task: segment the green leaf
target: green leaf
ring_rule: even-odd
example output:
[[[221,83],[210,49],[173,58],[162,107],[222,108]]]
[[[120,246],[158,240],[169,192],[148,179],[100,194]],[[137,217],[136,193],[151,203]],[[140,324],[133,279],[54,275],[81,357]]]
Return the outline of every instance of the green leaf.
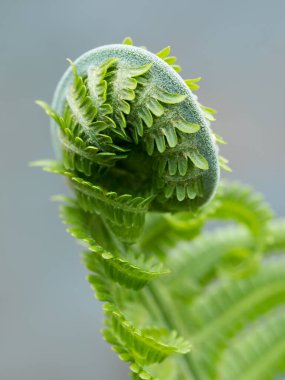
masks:
[[[170,126],[166,126],[166,127],[162,129],[163,136],[164,135],[165,135],[167,142],[170,148],[172,148],[176,146],[178,142],[177,134],[176,133],[175,129]]]
[[[74,80],[73,85],[71,85],[67,94],[67,101],[74,115],[78,121],[81,126],[85,129],[86,133],[89,133],[89,128],[91,124],[94,120],[96,116],[98,111],[96,107],[93,103],[91,98],[88,94],[87,88],[84,83],[83,78],[77,74],[77,71],[75,66],[71,60],[68,60],[71,65],[73,72],[74,76]]]
[[[62,120],[58,114],[45,102],[40,100],[37,100],[36,103],[38,105],[45,111],[47,115],[53,119],[59,126],[62,126]]]
[[[174,127],[180,130],[181,132],[189,134],[193,133],[197,133],[200,129],[201,128],[198,124],[190,122],[181,117],[177,120],[174,120],[173,123]]]
[[[132,77],[136,78],[145,74],[150,70],[153,64],[152,62],[151,62],[141,66],[130,66],[128,69],[131,77]]]
[[[153,95],[155,98],[163,103],[168,104],[175,104],[180,103],[186,99],[187,95],[186,95],[171,93],[162,89],[157,89],[155,94]]]
[[[149,110],[145,107],[141,107],[141,108],[138,112],[138,116],[142,119],[147,127],[148,128],[150,128],[153,124],[153,118]]]
[[[175,353],[181,354],[185,354],[190,351],[190,347],[189,343],[180,338],[178,338],[176,332],[172,332],[168,335],[154,338],[146,332],[137,328],[129,321],[117,310],[107,305],[105,309],[107,313],[111,318],[114,331],[116,336],[120,343],[126,345],[138,363],[143,364],[141,365],[147,364],[160,363],[168,356]],[[160,335],[161,330],[157,330],[158,336]]]
[[[189,156],[191,160],[196,167],[201,169],[204,170],[208,170],[209,166],[208,162],[205,158],[197,149],[194,149],[189,152]]]
[[[182,69],[181,66],[177,65],[173,65],[171,66],[176,72],[180,73],[178,72],[181,72]]]
[[[88,68],[87,85],[89,90],[90,96],[94,104],[98,109],[99,115],[103,116],[107,114],[112,114],[113,110],[110,104],[106,103],[107,97],[107,89],[108,85],[105,78],[109,70],[117,64],[118,60],[114,58],[110,58],[102,63],[99,67],[97,66],[92,66]]]
[[[84,257],[84,264],[89,270],[94,271],[99,262],[103,264],[106,275],[110,277],[111,280],[117,282],[124,287],[136,290],[143,288],[147,283],[156,278],[168,273],[168,271],[158,270],[152,269],[150,265],[139,263],[141,266],[137,265],[135,258],[127,260],[124,258],[118,257],[106,251],[101,247],[97,245],[89,248],[94,253],[86,253]],[[92,277],[88,279],[92,283]],[[73,234],[72,228],[69,233]]]
[[[164,60],[170,53],[171,49],[170,46],[168,46],[166,47],[157,53],[156,54],[158,57]]]
[[[171,56],[164,59],[164,61],[170,65],[174,64],[176,62],[177,58],[175,56]]]
[[[133,45],[133,41],[131,37],[126,37],[123,41],[122,43],[126,45]]]
[[[194,91],[199,89],[200,87],[197,83],[203,78],[199,77],[198,78],[190,79],[188,79],[184,80],[184,81],[190,90]]]
[[[164,107],[159,103],[157,99],[153,98],[151,98],[147,100],[146,104],[147,108],[156,116],[159,117],[163,115],[164,111]]]

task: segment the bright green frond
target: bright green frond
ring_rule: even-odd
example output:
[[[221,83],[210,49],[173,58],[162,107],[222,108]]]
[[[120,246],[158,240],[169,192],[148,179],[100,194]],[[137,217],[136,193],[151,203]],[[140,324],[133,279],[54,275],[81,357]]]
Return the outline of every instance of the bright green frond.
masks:
[[[224,219],[231,219],[245,225],[251,231],[253,235],[259,238],[261,242],[264,240],[264,231],[266,228],[268,221],[272,220],[273,213],[268,205],[266,204],[261,196],[253,192],[252,188],[236,183],[231,183],[223,182],[220,186],[216,199],[221,204],[215,211],[212,216],[213,218]]]
[[[96,273],[98,267],[103,267],[106,275],[113,281],[117,282],[128,288],[139,289],[145,286],[149,281],[169,272],[162,270],[161,266],[145,259],[142,255],[138,256],[132,252],[128,255],[122,256],[119,251],[113,249],[112,253],[101,246],[96,240],[96,220],[88,213],[84,211],[75,204],[61,206],[61,215],[65,224],[72,225],[68,229],[69,233],[76,238],[86,243],[89,251],[84,254],[83,260],[87,268],[91,271]]]
[[[275,380],[285,369],[285,342],[284,338],[285,334],[285,318],[284,309],[280,310],[261,319],[249,329],[245,331],[236,338],[225,352],[219,366],[219,371],[221,380],[235,379],[244,380]]]
[[[285,265],[284,260],[276,263],[267,265],[257,274],[249,278],[228,283],[225,281],[215,287],[210,287],[208,291],[194,300],[193,304],[190,309],[190,319],[192,322],[193,330],[191,335],[194,346],[196,346],[196,352],[192,355],[196,370],[202,372],[205,379],[213,379],[217,370],[216,366],[231,337],[235,334],[243,329],[249,321],[261,317],[261,315],[285,303]]]
[[[130,323],[119,311],[108,305],[107,304],[105,310],[107,315],[111,320],[113,331],[118,341],[123,345],[127,346],[129,351],[130,351],[137,362],[143,365],[157,363],[161,362],[168,356],[176,353],[181,354],[185,354],[190,351],[190,347],[189,343],[178,337],[176,332],[167,333],[161,329],[153,330],[149,335],[147,330],[145,331],[137,328]]]
[[[94,104],[93,104],[92,100],[88,94],[87,88],[82,77],[78,75],[76,68],[72,61],[69,60],[73,71],[74,77],[74,81],[67,94],[67,101],[72,111],[78,122],[83,128],[87,135],[90,135],[89,131],[90,127],[96,116],[98,111]]]

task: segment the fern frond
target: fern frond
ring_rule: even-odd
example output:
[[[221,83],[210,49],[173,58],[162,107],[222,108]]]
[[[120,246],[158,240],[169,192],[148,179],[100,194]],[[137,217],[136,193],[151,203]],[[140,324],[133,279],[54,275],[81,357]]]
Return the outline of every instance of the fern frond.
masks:
[[[145,198],[141,197],[134,197],[129,194],[119,195],[115,192],[110,192],[106,191],[101,187],[83,179],[75,175],[70,171],[66,170],[60,162],[53,160],[42,160],[34,163],[34,166],[41,166],[46,171],[67,176],[73,185],[73,188],[76,193],[78,202],[83,210],[90,213],[95,213],[102,216],[113,232],[120,237],[122,241],[129,242],[135,241],[141,234],[144,224],[144,219],[150,203],[152,201],[152,197]],[[124,225],[123,229],[120,227]]]
[[[105,310],[108,317],[110,317],[114,333],[119,342],[128,348],[137,362],[143,365],[162,362],[167,356],[177,353],[182,354],[188,353],[190,349],[189,343],[178,337],[176,332],[172,332],[165,335],[165,331],[157,328],[156,332],[153,328],[150,335],[147,330],[145,331],[141,330],[133,326],[120,312],[109,305],[106,305]]]
[[[276,263],[268,264],[256,275],[246,279],[229,283],[223,281],[215,287],[211,287],[203,295],[194,300],[193,304],[190,309],[190,318],[193,327],[192,336],[193,343],[196,347],[196,352],[193,356],[196,370],[202,372],[205,379],[211,379],[215,376],[216,364],[219,360],[223,351],[227,345],[228,339],[245,327],[249,320],[254,320],[263,314],[285,303],[285,262],[280,260]]]
[[[74,81],[67,95],[67,101],[69,105],[79,124],[84,128],[85,132],[89,135],[90,131],[90,127],[96,116],[98,111],[94,104],[93,105],[92,99],[88,96],[88,92],[86,86],[82,77],[78,75],[76,68],[72,61],[68,60],[71,65],[74,76]]]
[[[222,325],[224,335],[226,328],[231,329],[242,320],[253,318],[262,310],[264,311],[279,303],[284,301],[285,293],[284,281],[285,265],[284,260],[279,260],[277,263],[269,264],[262,268],[260,272],[254,276],[230,283],[223,282],[218,286],[211,288],[200,297],[197,298],[191,307],[191,313],[192,317],[197,323],[197,325],[204,326],[203,330],[198,331],[199,340],[203,339],[207,336],[218,333]]]
[[[114,64],[109,67],[109,72],[105,77],[108,83],[107,88],[107,102],[111,105],[113,110],[112,117],[116,124],[120,127],[122,132],[123,132],[127,125],[126,119],[126,115],[130,114],[131,107],[129,102],[134,100],[136,96],[135,90],[137,86],[137,82],[136,78],[141,76],[145,74],[151,68],[152,64],[147,64],[135,67],[131,66],[120,65],[120,61],[113,59]]]
[[[65,176],[75,198],[56,198],[62,202],[61,215],[69,233],[84,246],[82,261],[89,272],[87,279],[97,298],[104,302],[105,320],[104,338],[109,342],[122,360],[128,362],[134,380],[172,380],[255,379],[270,380],[271,372],[276,373],[284,367],[281,360],[285,348],[281,338],[284,328],[284,319],[277,311],[285,303],[285,264],[281,254],[274,253],[285,249],[285,220],[272,221],[272,211],[263,200],[250,189],[241,185],[223,183],[216,194],[221,168],[229,170],[228,161],[219,155],[217,144],[225,144],[224,140],[212,131],[211,124],[215,119],[215,110],[201,104],[192,92],[199,89],[200,78],[183,80],[177,73],[180,69],[168,46],[155,55],[142,48],[135,47],[131,38],[127,37],[121,45],[107,45],[88,52],[72,63],[57,88],[52,107],[43,102],[37,102],[51,118],[62,154],[58,160],[44,160],[33,163],[45,170]],[[238,224],[199,235],[208,220],[234,221]],[[174,270],[167,277],[166,266]],[[195,348],[191,353],[188,338]],[[258,342],[258,348],[253,350],[254,342]]]
[[[107,90],[108,84],[105,78],[107,74],[109,68],[117,62],[117,60],[111,58],[102,64],[98,67],[96,66],[90,67],[88,71],[87,84],[89,90],[90,96],[92,100],[94,105],[97,107],[99,115],[102,117],[108,114],[112,114],[113,110],[110,104],[106,103],[107,99]],[[116,127],[111,118],[107,120],[113,123],[113,127]]]
[[[142,288],[150,281],[160,276],[168,273],[168,271],[162,269],[162,266],[144,258],[141,255],[137,257],[134,253],[123,256],[121,256],[119,251],[113,249],[113,253],[105,249],[98,243],[94,237],[96,226],[96,220],[92,222],[92,216],[81,209],[74,202],[61,207],[61,216],[65,224],[71,225],[67,231],[74,237],[86,243],[89,251],[84,254],[83,261],[86,267],[92,272],[97,273],[97,267],[103,267],[105,274],[113,281],[117,282],[125,287],[137,290]]]
[[[140,248],[146,253],[152,253],[159,257],[164,257],[178,242],[185,241],[190,241],[200,234],[209,214],[210,216],[218,205],[214,200],[209,205],[193,215],[191,212],[184,212],[173,214],[152,214],[151,216],[147,217],[144,231],[139,242]],[[190,258],[189,251],[191,255],[192,249],[189,249],[185,255]],[[178,253],[179,258],[184,257],[184,251]],[[171,263],[171,265],[175,265],[175,263]]]
[[[211,217],[221,219],[231,219],[247,226],[254,236],[258,237],[262,242],[264,235],[264,231],[268,222],[272,219],[273,213],[269,206],[264,201],[262,197],[253,192],[252,188],[236,183],[231,183],[223,182],[220,186],[216,199],[220,204],[220,206],[216,208]]]
[[[114,333],[109,329],[104,329],[104,338],[107,342],[111,344],[113,349],[118,355],[121,360],[129,363],[129,367],[132,374],[132,378],[138,380],[160,380],[156,377],[151,375],[147,367],[137,363],[133,355],[129,350],[125,348],[125,346],[120,343]]]
[[[260,255],[268,256],[277,251],[282,252],[285,248],[284,244],[285,226],[283,219],[270,221],[264,232],[264,245],[258,256],[256,254],[256,239],[251,232],[243,227],[230,226],[215,229],[215,230],[196,237],[192,236],[193,240],[188,243],[182,233],[179,233],[179,237],[175,238],[174,231],[168,232],[166,223],[163,227],[167,232],[165,242],[154,237],[154,252],[162,256],[163,248],[166,253],[174,246],[176,241],[185,242],[177,246],[167,264],[172,270],[173,275],[168,280],[171,284],[175,297],[179,296],[183,301],[190,300],[203,291],[205,286],[218,278],[238,279],[252,275],[258,270],[261,258]],[[184,233],[189,234],[188,239],[191,240],[191,232],[186,229]],[[168,243],[168,236],[173,236],[173,243]],[[185,286],[187,286],[187,292],[185,292]],[[179,272],[179,276],[175,275]]]
[[[135,258],[128,260],[118,257],[115,255],[105,251],[103,248],[97,245],[90,247],[91,253],[86,253],[83,261],[87,269],[92,271],[96,270],[96,265],[100,262],[104,266],[106,274],[114,281],[117,282],[123,286],[136,290],[143,288],[148,282],[169,272],[165,271],[160,271],[154,268],[147,270],[143,268],[133,264],[132,261],[136,262]],[[143,264],[146,266],[146,263]]]
[[[178,137],[182,132],[186,134],[196,133],[200,130],[200,126],[196,123],[190,122],[177,113],[173,106],[185,101],[186,95],[168,92],[150,83],[150,80],[142,78],[138,80],[139,84],[136,91],[135,101],[132,102],[130,114],[126,120],[133,126],[132,135],[137,144],[141,136],[146,146],[146,150],[149,155],[153,155],[154,151],[157,149],[159,153],[163,153],[167,146],[174,149],[178,142]]]
[[[264,318],[260,319],[257,323],[248,330],[245,331],[236,338],[225,352],[219,366],[219,374],[221,380],[235,379],[244,380],[273,380],[285,370],[285,342],[284,338],[285,334],[285,317],[284,310],[282,310],[270,314]]]
[[[92,125],[96,125],[98,143],[105,145],[107,144],[109,149],[114,150],[107,152],[106,151],[101,152],[97,146],[91,145],[89,141],[84,138],[81,126],[74,121],[74,116],[67,107],[62,118],[46,103],[38,100],[37,104],[39,104],[51,118],[55,120],[61,131],[60,138],[62,146],[63,160],[64,165],[67,170],[76,170],[90,177],[95,168],[94,164],[102,166],[112,166],[117,160],[126,158],[127,149],[119,149],[109,140],[104,136],[101,132],[108,128],[107,124],[102,122],[99,127],[98,122]]]
[[[218,229],[213,232],[205,233],[187,244],[180,245],[176,255],[170,261],[169,265],[175,268],[175,273],[179,273],[179,276],[174,278],[173,290],[181,289],[181,294],[185,296],[183,288],[180,284],[187,283],[192,286],[195,292],[203,290],[203,286],[214,278],[218,277],[225,272],[235,277],[245,275],[249,269],[248,265],[254,263],[253,257],[255,252],[255,243],[250,234],[244,228],[228,227]],[[188,292],[188,298],[194,295]]]
[[[144,224],[144,219],[150,203],[153,197],[144,198],[142,197],[134,197],[129,194],[119,195],[114,192],[107,192],[102,188],[89,182],[77,177],[71,177],[78,201],[81,207],[86,211],[99,214],[104,218],[113,232],[123,241],[130,243],[137,240],[137,238],[141,235]],[[120,226],[124,225],[123,230]]]

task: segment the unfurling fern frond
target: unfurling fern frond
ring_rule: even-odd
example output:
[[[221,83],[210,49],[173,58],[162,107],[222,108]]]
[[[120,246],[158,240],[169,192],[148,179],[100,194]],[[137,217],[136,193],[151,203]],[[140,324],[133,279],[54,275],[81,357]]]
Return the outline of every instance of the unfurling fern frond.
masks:
[[[211,123],[215,120],[215,110],[200,103],[194,91],[199,89],[200,77],[183,80],[177,73],[181,70],[168,46],[154,55],[143,47],[135,47],[131,38],[127,37],[122,44],[102,46],[86,53],[73,62],[69,60],[70,66],[59,83],[51,106],[41,101],[37,102],[50,117],[57,153],[56,160],[44,160],[33,163],[47,171],[64,176],[74,197],[55,197],[61,201],[60,214],[68,232],[84,246],[82,261],[88,271],[87,279],[97,299],[104,303],[105,323],[103,334],[121,360],[128,362],[132,378],[139,380],[273,380],[273,375],[284,370],[282,359],[284,352],[284,319],[281,310],[285,300],[285,265],[281,255],[285,248],[285,220],[273,221],[271,209],[248,187],[224,182],[218,186],[220,169],[229,170],[228,161],[219,155],[217,143],[224,144],[224,140],[212,131]],[[235,222],[239,224],[203,232],[204,225],[213,220]]]
[[[263,240],[265,230],[266,230],[268,221],[272,220],[273,213],[268,205],[263,200],[261,196],[256,194],[251,188],[237,183],[229,184],[223,181],[219,187],[219,191],[216,198],[220,205],[216,208],[211,217],[228,220],[231,219],[245,225],[251,231],[253,235]]]

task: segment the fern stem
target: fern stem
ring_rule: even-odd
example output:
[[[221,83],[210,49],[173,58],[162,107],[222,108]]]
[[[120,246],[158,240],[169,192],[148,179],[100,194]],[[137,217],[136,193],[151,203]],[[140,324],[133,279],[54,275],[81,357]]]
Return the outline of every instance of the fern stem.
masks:
[[[141,296],[143,301],[146,305],[149,311],[158,322],[164,321],[165,325],[171,330],[175,330],[181,333],[183,332],[187,332],[187,328],[183,324],[179,317],[171,311],[176,309],[175,307],[169,298],[167,294],[160,289],[157,282],[154,287],[150,284],[141,292]],[[199,380],[199,378],[195,375],[192,367],[190,358],[186,354],[185,356],[180,357],[181,369],[185,377],[185,380]],[[115,235],[110,229],[103,219],[102,221],[105,226],[111,242],[116,246],[119,251],[123,254],[125,253],[127,249],[126,244],[120,242]]]
[[[145,287],[140,293],[140,295],[145,306],[150,313],[152,317],[156,322],[161,323],[162,313],[149,287]]]
[[[153,297],[153,301],[157,306],[160,311],[161,317],[166,325],[169,329],[174,330],[187,337],[187,327],[177,313],[173,312],[177,309],[176,308],[173,302],[163,288],[157,283],[153,287],[150,283],[148,287],[148,291],[149,297]],[[200,380],[192,365],[191,359],[188,353],[180,358],[183,372],[186,376],[186,380]]]

